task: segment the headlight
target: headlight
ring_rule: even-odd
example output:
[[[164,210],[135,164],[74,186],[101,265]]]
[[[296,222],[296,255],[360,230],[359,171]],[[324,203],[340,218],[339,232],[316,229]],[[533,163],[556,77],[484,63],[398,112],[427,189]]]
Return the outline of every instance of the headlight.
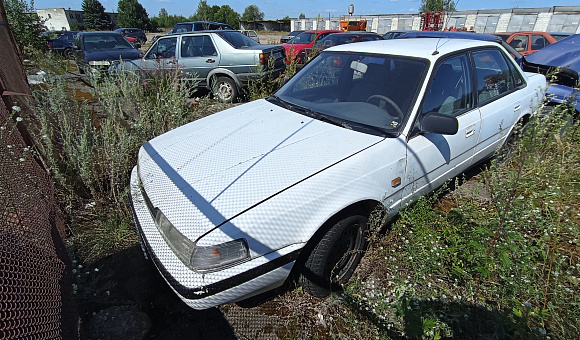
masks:
[[[249,257],[248,245],[245,239],[237,239],[232,241],[220,244],[214,246],[202,247],[201,246],[195,247],[193,255],[191,259],[191,267],[193,270],[202,272],[209,271],[223,267],[245,260]]]
[[[89,61],[89,65],[94,66],[107,66],[111,65],[111,62],[107,60],[104,60],[100,61]]]
[[[185,265],[193,270],[200,272],[205,272],[214,270],[218,270],[236,263],[241,262],[249,258],[249,248],[245,239],[238,239],[224,243],[212,246],[198,246],[176,229],[159,209],[155,207],[154,212],[154,218],[155,224],[166,242],[171,249],[176,255]]]

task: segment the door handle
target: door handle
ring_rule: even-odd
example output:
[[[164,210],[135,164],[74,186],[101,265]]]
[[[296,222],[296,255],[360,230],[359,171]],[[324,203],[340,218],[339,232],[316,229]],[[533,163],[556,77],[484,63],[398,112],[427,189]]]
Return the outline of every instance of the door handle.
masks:
[[[475,125],[471,125],[466,128],[466,132],[465,137],[468,138],[475,134]]]
[[[169,64],[173,64],[177,63],[177,60],[173,59],[170,60],[165,63]]]
[[[514,112],[519,111],[521,109],[521,105],[516,105],[518,106],[514,107]]]
[[[207,58],[206,63],[213,63],[216,61],[213,59],[208,59]]]

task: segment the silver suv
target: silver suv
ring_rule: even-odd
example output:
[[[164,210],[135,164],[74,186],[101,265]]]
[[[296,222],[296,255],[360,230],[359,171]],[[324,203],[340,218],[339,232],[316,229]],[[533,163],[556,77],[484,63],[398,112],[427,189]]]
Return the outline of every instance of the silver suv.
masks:
[[[128,61],[114,66],[117,70],[130,71],[151,71],[166,68],[173,68],[178,67],[184,71],[187,79],[195,80],[198,87],[206,87],[211,90],[216,98],[223,102],[235,102],[239,96],[242,86],[253,80],[264,78],[268,76],[276,77],[285,70],[285,49],[279,45],[261,45],[238,31],[222,30],[209,31],[192,32],[173,34],[160,38],[151,46],[142,59]]]

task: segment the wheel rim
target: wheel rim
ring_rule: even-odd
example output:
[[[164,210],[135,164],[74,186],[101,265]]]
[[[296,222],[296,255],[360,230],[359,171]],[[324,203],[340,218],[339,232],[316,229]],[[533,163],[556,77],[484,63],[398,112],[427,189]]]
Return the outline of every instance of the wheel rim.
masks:
[[[331,257],[329,258],[328,265],[326,272],[327,279],[333,284],[340,283],[344,283],[345,279],[350,276],[348,273],[360,255],[360,251],[362,247],[363,236],[360,230],[359,223],[348,226],[342,233],[338,241],[332,249]]]
[[[233,90],[230,84],[226,82],[219,82],[217,85],[217,96],[222,100],[227,101],[231,100],[232,96]]]

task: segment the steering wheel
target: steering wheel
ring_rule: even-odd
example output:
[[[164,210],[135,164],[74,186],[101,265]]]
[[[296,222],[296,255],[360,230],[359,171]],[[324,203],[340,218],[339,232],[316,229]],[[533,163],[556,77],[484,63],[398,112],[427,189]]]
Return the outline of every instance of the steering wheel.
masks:
[[[370,102],[371,100],[376,98],[377,99],[384,101],[384,102],[389,104],[395,109],[396,113],[401,120],[403,120],[404,116],[404,115],[399,107],[394,101],[387,97],[382,95],[376,94],[367,98],[366,102]],[[384,105],[376,105],[379,107],[384,110]]]

